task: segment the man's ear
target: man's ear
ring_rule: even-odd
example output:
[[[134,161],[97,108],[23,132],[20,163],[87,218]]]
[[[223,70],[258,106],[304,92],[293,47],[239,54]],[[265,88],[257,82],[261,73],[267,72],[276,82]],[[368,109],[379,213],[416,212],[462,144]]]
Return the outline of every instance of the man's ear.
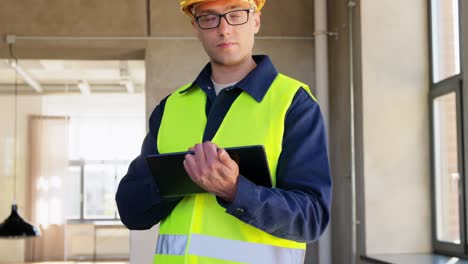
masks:
[[[254,13],[254,33],[257,34],[259,32],[261,24],[261,12],[259,11]]]
[[[199,35],[199,29],[197,24],[195,20],[192,20],[191,22],[193,31],[195,36],[196,36],[198,40],[200,40]]]

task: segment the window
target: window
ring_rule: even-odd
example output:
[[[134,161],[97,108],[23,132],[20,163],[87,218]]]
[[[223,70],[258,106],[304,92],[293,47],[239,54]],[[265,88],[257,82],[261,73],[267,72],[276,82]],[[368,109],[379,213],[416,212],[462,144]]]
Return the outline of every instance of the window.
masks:
[[[434,251],[438,253],[468,258],[468,246],[465,233],[467,229],[465,199],[468,190],[465,184],[465,161],[468,157],[464,155],[466,147],[464,145],[466,140],[463,133],[468,128],[462,118],[468,114],[468,109],[465,105],[463,95],[467,94],[463,86],[463,64],[461,50],[463,36],[462,35],[461,20],[468,18],[466,2],[457,0],[429,0],[430,7],[431,67],[431,84],[430,91],[431,111],[432,187],[432,225],[433,229],[432,236]]]
[[[455,91],[450,93],[436,97],[433,102],[433,124],[434,138],[433,136],[434,154],[435,199],[436,211],[436,240],[456,244],[460,244],[460,202],[458,198],[460,194],[459,188],[460,174],[458,159],[458,152],[459,146],[457,138],[457,113],[456,108],[457,102],[457,97]]]
[[[458,0],[431,0],[431,15],[432,19],[431,23],[432,31],[432,50],[433,68],[432,66],[433,82],[436,83],[447,78],[454,76],[460,73],[460,60],[459,15],[459,7]]]
[[[69,174],[66,183],[67,194],[70,194],[68,200],[69,205],[66,214],[68,220],[78,221],[97,220],[116,220],[120,219],[115,203],[115,193],[119,182],[126,173],[131,160],[139,154],[144,134],[144,117],[130,118],[70,117],[70,147]]]

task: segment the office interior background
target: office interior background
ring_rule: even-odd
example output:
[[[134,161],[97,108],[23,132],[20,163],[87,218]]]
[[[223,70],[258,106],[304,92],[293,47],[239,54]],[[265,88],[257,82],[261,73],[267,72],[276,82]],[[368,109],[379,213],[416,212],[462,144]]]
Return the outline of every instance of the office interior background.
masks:
[[[302,0],[276,1],[269,0],[262,11],[262,27],[256,38],[254,53],[269,54],[279,71],[309,84],[317,98],[327,121],[330,159],[334,185],[331,223],[321,240],[308,246],[306,263],[461,263],[468,258],[467,225],[468,185],[464,175],[468,164],[468,98],[464,95],[468,89],[468,34],[468,0]],[[150,263],[157,236],[157,226],[147,231],[129,231],[121,224],[114,200],[117,183],[124,175],[131,160],[138,155],[149,115],[160,100],[180,86],[193,80],[208,60],[199,42],[193,37],[190,21],[179,12],[177,0],[35,0],[0,0],[0,222],[9,216],[13,201],[17,202],[20,215],[41,229],[42,237],[27,239],[0,239],[0,263],[32,263],[48,261],[138,263]]]

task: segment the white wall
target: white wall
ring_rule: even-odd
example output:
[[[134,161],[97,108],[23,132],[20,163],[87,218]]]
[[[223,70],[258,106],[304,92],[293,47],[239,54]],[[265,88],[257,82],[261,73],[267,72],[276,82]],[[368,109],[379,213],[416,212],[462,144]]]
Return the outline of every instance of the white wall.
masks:
[[[67,260],[79,260],[96,258],[97,259],[127,259],[129,256],[129,230],[123,226],[117,225],[95,225],[91,223],[87,224],[68,224],[65,228],[65,255]]]
[[[83,117],[86,116],[123,117],[145,117],[145,97],[141,94],[93,94],[89,96],[71,95],[54,95],[44,96],[43,101],[43,108],[42,110],[44,115],[52,115],[75,116]]]
[[[427,4],[426,0],[407,1],[403,0],[383,0],[379,1],[361,1],[363,106],[365,197],[366,246],[368,254],[431,252],[430,208],[429,113],[428,108],[429,74]]]
[[[0,184],[1,188],[0,195],[0,222],[10,215],[13,196],[13,181],[14,123],[14,101],[12,96],[0,96],[0,118],[1,122],[0,137]],[[40,96],[20,96],[18,99],[18,126],[17,157],[16,162],[17,174],[16,178],[17,182],[17,200],[20,214],[25,217],[24,211],[26,196],[25,183],[27,168],[27,116],[33,114],[40,114],[42,102]],[[12,261],[24,261],[24,251],[25,245],[24,240],[17,240],[9,239],[7,240],[0,240],[0,262]]]
[[[159,229],[159,223],[148,230],[144,230],[140,231],[132,230],[130,233],[130,263],[133,264],[148,263],[152,263],[155,251],[156,251],[157,237]]]

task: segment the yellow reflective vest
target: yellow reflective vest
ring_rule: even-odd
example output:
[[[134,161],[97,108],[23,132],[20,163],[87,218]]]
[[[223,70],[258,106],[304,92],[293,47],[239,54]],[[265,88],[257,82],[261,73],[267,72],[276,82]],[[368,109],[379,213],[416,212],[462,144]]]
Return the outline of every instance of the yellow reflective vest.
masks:
[[[304,263],[306,244],[276,237],[252,226],[225,212],[224,208],[218,204],[215,196],[211,194],[199,194],[185,197],[174,209],[168,217],[161,222],[154,263],[201,263],[206,264],[217,263]],[[302,87],[310,93],[306,85],[279,73],[262,100],[258,102],[247,93],[243,91],[231,106],[212,141],[222,148],[238,146],[264,145],[274,186],[276,186],[276,168],[282,148],[282,141],[286,114],[298,89]],[[202,142],[204,132],[207,121],[205,111],[207,96],[199,87],[194,87],[184,92],[190,85],[182,87],[168,97],[158,133],[157,144],[160,153],[180,152]]]

